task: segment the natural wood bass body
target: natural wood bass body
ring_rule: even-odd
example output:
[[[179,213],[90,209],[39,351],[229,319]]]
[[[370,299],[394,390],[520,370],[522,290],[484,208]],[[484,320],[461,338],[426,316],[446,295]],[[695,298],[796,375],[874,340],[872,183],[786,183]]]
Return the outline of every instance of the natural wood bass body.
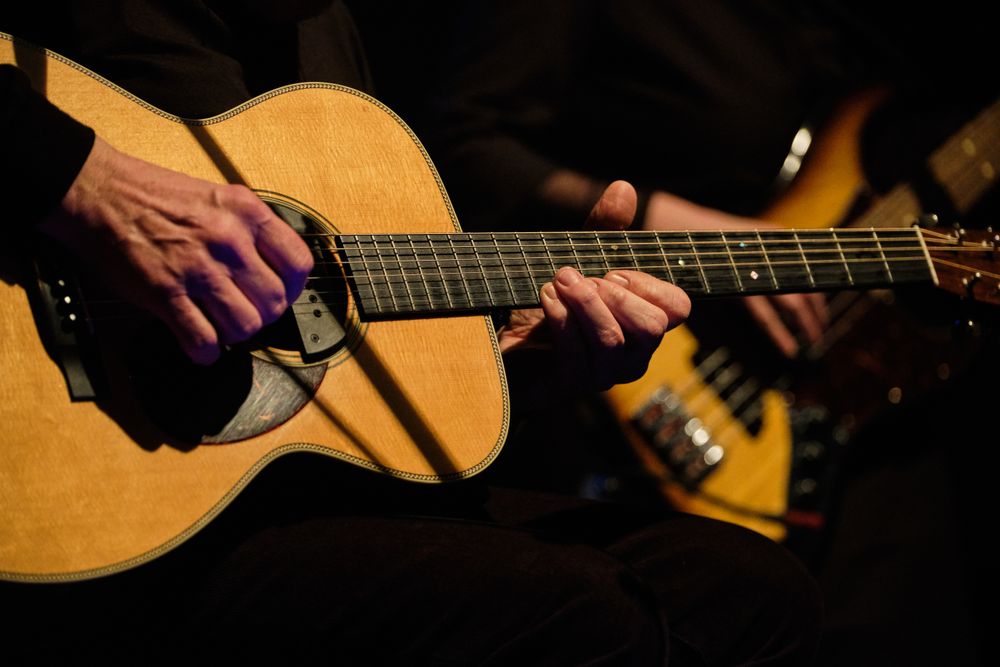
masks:
[[[484,316],[364,323],[348,316],[348,344],[319,366],[321,381],[314,397],[289,419],[262,434],[226,444],[180,444],[146,421],[120,370],[112,379],[111,395],[92,401],[71,402],[63,375],[41,343],[25,289],[33,278],[15,269],[14,258],[4,256],[0,290],[0,578],[29,581],[57,581],[101,576],[146,562],[190,537],[226,506],[263,466],[284,453],[314,451],[409,480],[435,482],[475,475],[496,457],[507,434],[508,400],[502,365],[490,320]],[[214,182],[239,182],[315,212],[337,232],[455,232],[459,227],[446,193],[425,151],[405,125],[380,103],[356,91],[334,85],[304,84],[279,89],[214,118],[186,121],[149,106],[74,63],[17,42],[0,33],[0,63],[19,63],[51,101],[91,128],[116,148],[154,163]],[[281,376],[284,366],[257,359]]]
[[[742,367],[739,382],[754,381],[759,390],[759,430],[752,432],[730,404],[701,372],[695,357],[701,347],[702,359],[719,351],[718,340],[706,345],[686,326],[668,333],[651,360],[647,373],[635,383],[613,387],[605,395],[646,472],[661,480],[662,494],[678,509],[739,524],[780,541],[786,537],[788,524],[817,527],[823,519],[820,512],[798,513],[789,504],[795,435],[792,422],[792,410],[817,408],[832,420],[822,428],[837,435],[839,446],[877,415],[897,409],[899,404],[945,384],[950,372],[967,364],[982,343],[956,341],[951,327],[926,323],[884,293],[841,293],[831,298],[831,311],[835,316],[825,337],[807,353],[811,365],[803,372],[793,372],[780,385],[747,371],[738,354],[724,358],[722,369]],[[845,101],[814,137],[803,168],[786,192],[759,217],[789,229],[854,228],[912,225],[923,212],[919,198],[907,182],[899,182],[857,216],[858,196],[867,191],[861,140],[865,125],[888,98],[885,90],[870,90]],[[928,170],[949,195],[957,212],[964,213],[995,185],[996,178],[991,165],[1000,155],[1000,103],[995,103],[926,157]],[[675,411],[681,427],[692,418],[711,435],[710,444],[725,452],[717,467],[696,484],[686,484],[634,418],[665,392],[679,403]]]

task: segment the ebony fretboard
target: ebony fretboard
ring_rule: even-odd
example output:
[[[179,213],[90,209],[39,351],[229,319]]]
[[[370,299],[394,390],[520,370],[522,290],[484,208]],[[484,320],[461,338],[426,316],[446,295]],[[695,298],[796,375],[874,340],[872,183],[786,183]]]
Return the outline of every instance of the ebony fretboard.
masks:
[[[605,232],[343,235],[335,238],[363,315],[370,320],[538,306],[540,289],[562,265],[575,267],[585,275],[598,277],[614,269],[638,269],[680,286],[692,296],[725,296],[877,287],[934,281],[934,274],[918,229],[773,230],[756,232]]]

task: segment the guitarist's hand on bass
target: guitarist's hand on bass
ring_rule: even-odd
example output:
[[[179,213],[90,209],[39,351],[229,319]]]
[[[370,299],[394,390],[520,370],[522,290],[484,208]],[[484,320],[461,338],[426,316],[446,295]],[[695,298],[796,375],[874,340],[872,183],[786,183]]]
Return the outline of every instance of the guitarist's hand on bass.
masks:
[[[220,346],[245,340],[279,317],[301,292],[313,263],[311,253],[301,238],[245,186],[216,184],[169,170],[121,153],[99,138],[57,211],[43,222],[40,230],[68,246],[112,288],[163,320],[171,329],[185,353],[197,363],[208,364],[219,358]]]
[[[742,301],[753,318],[784,356],[792,358],[798,354],[801,340],[811,344],[817,342],[822,335],[828,321],[828,316],[825,297],[818,293],[745,296]],[[651,193],[642,228],[652,230],[737,230],[741,231],[766,230],[775,227],[767,222],[743,218],[701,206],[661,191]]]

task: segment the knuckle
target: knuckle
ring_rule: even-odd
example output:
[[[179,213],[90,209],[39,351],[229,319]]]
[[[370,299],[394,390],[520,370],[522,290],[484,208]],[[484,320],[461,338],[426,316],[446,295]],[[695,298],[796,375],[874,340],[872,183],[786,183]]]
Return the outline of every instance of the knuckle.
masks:
[[[256,195],[246,186],[239,184],[227,184],[218,186],[216,191],[218,199],[222,205],[236,208],[240,208],[252,206],[256,203],[262,203]]]
[[[232,337],[232,342],[237,342],[248,339],[258,332],[263,327],[263,321],[259,313],[255,312],[248,312],[237,319],[233,324],[231,334],[235,337]]]
[[[284,292],[275,292],[270,295],[265,304],[260,310],[261,317],[264,323],[268,324],[279,319],[288,307],[288,302]]]
[[[624,335],[621,330],[608,327],[602,327],[598,332],[597,339],[602,349],[606,351],[616,351],[624,348],[626,341]]]
[[[657,309],[656,314],[651,314],[642,320],[639,326],[641,335],[646,338],[658,341],[665,333],[669,325],[669,319],[663,311]]]
[[[294,254],[292,260],[293,268],[297,273],[300,278],[304,278],[311,272],[314,267],[314,258],[308,247],[302,244],[300,250]]]

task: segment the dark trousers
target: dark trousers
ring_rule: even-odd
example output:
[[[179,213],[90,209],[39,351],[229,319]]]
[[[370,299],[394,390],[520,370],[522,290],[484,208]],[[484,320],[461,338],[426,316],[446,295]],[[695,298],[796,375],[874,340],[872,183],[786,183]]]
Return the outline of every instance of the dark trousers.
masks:
[[[2,585],[0,592],[17,619],[6,628],[24,663],[92,655],[108,662],[201,662],[266,657],[338,664],[529,665],[627,664],[808,665],[819,638],[821,601],[815,582],[784,549],[749,531],[696,517],[485,486],[477,481],[434,487],[405,484],[308,456],[275,462],[208,527],[185,544],[154,562],[102,580],[55,585]]]

